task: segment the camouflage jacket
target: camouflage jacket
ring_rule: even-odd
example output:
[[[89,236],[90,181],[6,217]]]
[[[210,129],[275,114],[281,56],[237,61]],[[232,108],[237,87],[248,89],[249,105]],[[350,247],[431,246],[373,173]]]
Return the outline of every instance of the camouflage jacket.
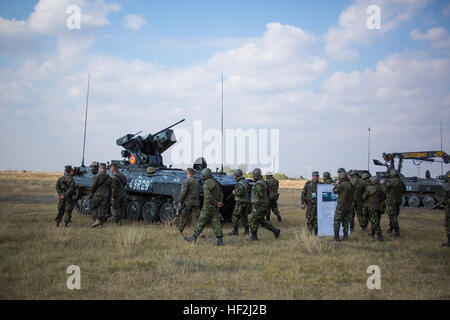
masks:
[[[56,186],[56,190],[59,196],[63,195],[65,199],[66,198],[70,198],[74,195],[76,187],[75,185],[74,178],[70,175],[64,175],[57,180]]]
[[[203,193],[204,199],[203,206],[213,207],[217,208],[218,203],[223,202],[223,193],[222,189],[220,185],[215,179],[211,177],[212,178],[207,178],[203,183]]]
[[[178,199],[177,203],[178,202],[184,203],[186,205],[198,206],[200,204],[199,199],[199,183],[195,178],[191,177],[188,177],[183,181],[181,190]]]
[[[127,184],[127,180],[125,175],[123,173],[117,172],[119,173],[114,173],[111,178],[112,178],[112,197],[113,199],[126,198],[127,194],[125,188]]]
[[[381,210],[383,208],[381,204],[382,201],[385,200],[386,195],[385,194],[382,189],[380,185],[368,185],[365,191],[364,192],[362,198],[367,201],[365,202],[368,208],[373,209]]]
[[[347,178],[345,179],[341,179],[339,183],[332,189],[333,193],[338,194],[338,201],[337,206],[344,207],[351,207],[353,203],[353,188],[349,180]]]
[[[353,195],[353,201],[356,202],[361,202],[362,200],[362,196],[365,190],[366,186],[363,181],[363,180],[357,177],[353,177],[350,179],[350,183],[351,183],[354,190]]]
[[[401,201],[402,199],[402,195],[406,192],[406,188],[404,184],[399,177],[393,177],[395,178],[390,178],[386,183],[387,197],[392,200],[397,201]]]
[[[449,207],[450,207],[450,182],[446,182],[446,183],[442,185],[442,199],[444,206]]]
[[[255,183],[251,191],[251,202],[255,204],[269,205],[268,192],[267,185],[265,180],[261,178],[255,182]]]
[[[250,201],[249,193],[250,189],[250,186],[248,182],[245,178],[243,178],[236,182],[234,193],[234,200],[238,202],[247,203],[251,202]]]
[[[267,180],[267,184],[269,192],[269,199],[276,199],[278,196],[279,185],[279,181],[276,179],[272,177]]]
[[[321,184],[321,182],[312,180],[310,180],[305,183],[301,195],[301,204],[311,205],[315,205],[317,202],[317,184]]]
[[[326,181],[325,179],[323,183],[326,184],[331,184],[335,182],[331,179],[326,179]]]
[[[99,172],[93,179],[93,181],[90,189],[90,193],[94,196],[108,197],[110,194],[112,187],[112,179],[108,174]]]

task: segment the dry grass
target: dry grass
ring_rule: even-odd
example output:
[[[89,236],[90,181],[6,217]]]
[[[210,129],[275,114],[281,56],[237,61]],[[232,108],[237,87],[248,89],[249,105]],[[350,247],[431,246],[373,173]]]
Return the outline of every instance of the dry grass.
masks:
[[[224,238],[225,247],[214,247],[215,238],[209,226],[204,231],[205,239],[199,239],[196,244],[186,243],[173,226],[160,224],[140,224],[117,227],[111,224],[95,229],[88,227],[93,221],[74,212],[73,223],[69,228],[56,228],[53,219],[56,213],[56,202],[46,201],[55,194],[52,181],[46,188],[38,184],[29,190],[29,194],[40,195],[34,202],[20,202],[15,190],[4,187],[11,181],[4,180],[0,182],[1,197],[0,206],[0,299],[7,299],[256,299],[450,299],[450,249],[439,246],[444,239],[443,211],[414,210],[406,209],[401,212],[402,239],[396,240],[387,236],[385,243],[369,240],[366,233],[356,230],[348,243],[331,243],[328,238],[309,237],[305,229],[305,211],[298,208],[300,189],[281,189],[280,208],[283,218],[281,223],[273,222],[282,229],[280,240],[274,241],[272,233],[262,229],[259,233],[260,242],[247,242],[242,236]],[[66,285],[66,267],[73,264],[81,267],[81,290],[67,290]],[[377,264],[381,268],[382,290],[367,290],[367,266]],[[382,217],[383,230],[387,229],[387,217]],[[231,230],[231,225],[224,224],[224,234]],[[191,227],[185,234],[193,232]]]

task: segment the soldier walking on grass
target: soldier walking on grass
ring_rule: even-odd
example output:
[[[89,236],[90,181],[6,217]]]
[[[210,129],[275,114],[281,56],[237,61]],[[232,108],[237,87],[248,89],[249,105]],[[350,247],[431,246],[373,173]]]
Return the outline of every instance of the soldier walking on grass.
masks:
[[[267,210],[269,210],[269,200],[268,195],[267,184],[263,177],[260,169],[258,167],[252,171],[253,178],[255,183],[251,191],[252,214],[249,221],[251,233],[249,240],[258,240],[257,234],[259,223],[265,228],[273,232],[276,239],[279,238],[280,233],[280,229],[273,227],[270,221],[266,221]]]
[[[443,183],[442,189],[443,188],[442,200],[445,207],[445,223],[446,233],[448,241],[445,243],[443,243],[443,247],[444,246],[450,247],[450,209],[449,211],[450,203],[450,171],[447,171],[445,177],[446,181],[444,185]]]
[[[383,241],[382,233],[380,225],[381,216],[384,212],[383,208],[381,204],[385,197],[386,196],[379,184],[378,177],[374,176],[370,178],[370,183],[365,190],[362,199],[366,200],[368,212],[371,225],[371,232],[369,232],[369,236],[373,238],[376,232],[379,241]]]
[[[272,210],[275,215],[276,215],[279,222],[281,221],[281,218],[277,203],[279,196],[278,189],[279,191],[279,181],[273,177],[272,171],[271,173],[270,171],[266,173],[266,176],[269,193],[269,209],[267,213],[267,220],[271,221],[270,220],[270,214]]]
[[[100,165],[100,171],[94,178],[91,187],[89,197],[90,201],[89,205],[90,209],[90,214],[95,220],[91,227],[96,227],[102,225],[106,219],[110,195],[112,187],[112,179],[106,172],[106,164],[102,163]]]
[[[112,180],[112,188],[111,192],[112,196],[112,205],[113,221],[118,225],[122,225],[126,217],[127,199],[127,194],[125,188],[127,184],[127,178],[123,173],[119,172],[118,168],[116,164],[111,164]]]
[[[57,228],[61,222],[62,218],[64,217],[65,228],[71,221],[72,212],[75,204],[72,198],[75,192],[76,187],[73,176],[74,172],[73,168],[69,165],[66,165],[64,175],[57,180],[56,186],[56,190],[58,194],[59,199],[58,206],[58,213],[55,219]]]
[[[199,190],[200,186],[198,181],[194,177],[195,171],[191,168],[187,168],[186,173],[187,177],[183,182],[181,190],[178,199],[177,203],[180,210],[180,218],[178,222],[178,229],[180,233],[184,233],[183,232],[188,220],[189,220],[193,223],[194,227],[198,224],[199,216],[199,207],[200,203],[199,198]]]
[[[242,220],[242,223],[245,229],[244,234],[245,235],[249,234],[249,228],[248,215],[251,211],[250,196],[250,186],[248,182],[245,178],[241,169],[237,169],[234,173],[237,182],[233,191],[234,196],[235,204],[234,210],[232,216],[233,230],[227,235],[238,235],[238,225],[240,220]]]
[[[368,222],[363,214],[362,205],[362,196],[365,190],[365,185],[361,178],[356,170],[352,170],[350,173],[351,178],[350,182],[352,185],[354,190],[353,197],[353,205],[350,220],[350,230],[352,231],[354,230],[355,216],[355,212],[358,219],[359,224],[364,232],[367,228]]]
[[[317,212],[317,185],[320,184],[319,179],[319,171],[312,171],[312,180],[306,182],[301,194],[301,208],[304,209],[306,205],[306,212],[307,228],[310,234],[317,235],[318,231]]]
[[[339,234],[341,224],[343,228],[343,239],[344,241],[348,240],[349,217],[351,213],[353,200],[353,188],[349,180],[345,171],[341,171],[338,176],[338,181],[337,185],[333,189],[333,193],[338,194],[338,201],[335,213],[334,220],[334,237],[333,241],[340,242]]]
[[[389,216],[389,224],[390,226],[387,232],[391,234],[394,232],[394,237],[400,237],[400,230],[399,225],[398,218],[400,211],[400,207],[402,203],[402,195],[406,192],[406,188],[404,184],[400,178],[397,170],[393,169],[390,172],[390,179],[386,183],[387,194],[386,205],[386,210]]]
[[[219,210],[223,205],[223,192],[219,183],[213,178],[211,170],[208,168],[202,169],[203,183],[203,197],[204,197],[202,209],[200,215],[198,224],[195,226],[193,235],[190,237],[185,236],[184,239],[190,242],[195,242],[207,224],[210,223],[213,229],[217,239],[217,246],[223,246],[223,236],[221,224],[221,218]]]

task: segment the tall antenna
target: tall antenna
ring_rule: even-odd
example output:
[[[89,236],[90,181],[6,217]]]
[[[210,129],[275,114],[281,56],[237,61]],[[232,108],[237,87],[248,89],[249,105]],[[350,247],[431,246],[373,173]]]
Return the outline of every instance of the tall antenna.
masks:
[[[442,119],[440,122],[440,131],[441,145],[440,149],[441,151],[443,150],[442,137],[442,130],[443,128],[442,123]],[[443,175],[443,162],[441,162],[441,175]]]
[[[88,109],[89,93],[90,77],[90,73],[88,73],[88,78],[87,95],[86,100],[85,119],[84,131],[83,146],[82,161],[81,166],[83,167],[86,165],[84,164],[85,148],[86,137],[87,121]]]
[[[222,100],[221,117],[221,130],[222,134],[221,149],[221,172],[223,173],[224,154],[223,141],[224,143],[223,125],[223,73],[221,74],[222,86]]]
[[[370,126],[368,129],[368,170],[370,173]]]

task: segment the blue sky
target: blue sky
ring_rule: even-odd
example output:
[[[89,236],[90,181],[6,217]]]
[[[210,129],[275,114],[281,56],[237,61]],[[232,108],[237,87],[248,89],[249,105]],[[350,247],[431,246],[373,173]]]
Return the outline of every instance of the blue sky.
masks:
[[[363,168],[367,162],[367,127],[373,127],[373,157],[379,157],[383,151],[410,151],[438,148],[439,122],[444,121],[444,148],[449,153],[450,95],[449,81],[450,59],[450,4],[445,1],[360,0],[352,1],[173,1],[105,1],[95,0],[43,1],[0,1],[0,92],[1,134],[14,136],[14,140],[0,139],[0,147],[10,151],[0,157],[0,169],[57,170],[67,163],[77,164],[80,148],[69,148],[69,144],[79,146],[83,121],[82,114],[87,72],[93,74],[88,152],[91,159],[106,161],[119,155],[114,143],[118,135],[144,127],[159,129],[158,123],[167,124],[181,117],[189,119],[184,126],[191,131],[194,120],[200,120],[210,127],[217,126],[216,106],[220,104],[220,73],[225,72],[226,126],[230,128],[280,128],[280,170],[294,176],[304,175],[312,164],[320,170],[334,170],[342,166]],[[67,30],[65,9],[70,3],[79,5],[86,20],[80,30]],[[376,4],[381,8],[381,30],[368,30],[365,25],[367,5]],[[127,16],[145,23],[133,29],[124,22]],[[440,166],[433,165],[432,174],[440,173]],[[31,152],[39,161],[27,161]],[[416,173],[418,169],[406,166],[407,172]],[[49,155],[47,143],[50,139],[53,147]],[[293,143],[299,145],[297,149],[289,148]],[[7,154],[19,155],[12,159]]]

